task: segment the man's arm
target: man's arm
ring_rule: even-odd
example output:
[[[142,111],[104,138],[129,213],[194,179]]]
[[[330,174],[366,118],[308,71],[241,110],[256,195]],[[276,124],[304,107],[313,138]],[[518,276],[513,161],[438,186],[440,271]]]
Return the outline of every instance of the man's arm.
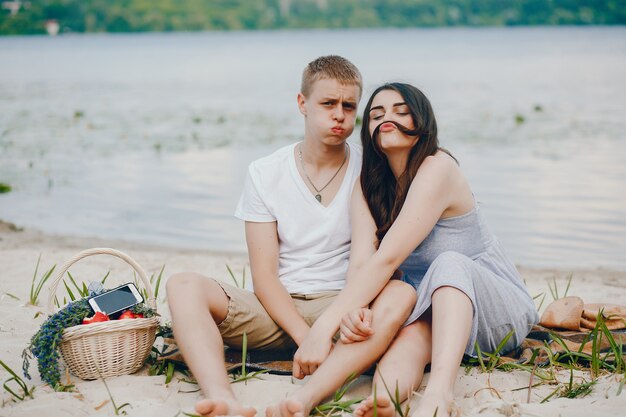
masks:
[[[272,319],[300,346],[309,331],[309,326],[297,311],[291,297],[278,278],[279,246],[276,222],[255,222],[245,221],[245,230],[255,294]]]
[[[357,180],[354,186],[350,207],[351,227],[351,242],[349,266],[347,273],[347,279],[361,275],[361,268],[372,256],[376,251],[376,226],[368,207],[363,198],[359,181]],[[314,373],[317,368],[328,356],[332,347],[332,338],[322,337],[308,332],[305,339],[299,344],[299,348],[294,357],[294,376],[300,378]],[[313,329],[323,327],[321,322],[331,320],[333,317],[324,319],[327,314],[323,313],[313,326]],[[329,308],[334,305],[345,290],[344,288]],[[325,327],[333,327],[332,321],[330,325]],[[336,326],[339,327],[339,321]]]

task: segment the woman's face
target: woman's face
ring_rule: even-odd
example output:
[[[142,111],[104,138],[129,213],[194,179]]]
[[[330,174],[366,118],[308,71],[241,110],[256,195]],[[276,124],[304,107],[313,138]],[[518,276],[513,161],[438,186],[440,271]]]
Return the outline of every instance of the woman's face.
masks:
[[[413,121],[409,109],[401,95],[394,90],[381,90],[374,98],[369,113],[369,133],[372,138],[376,128],[380,126],[378,137],[379,145],[385,153],[404,149],[409,150],[416,144],[419,137],[406,135],[397,128],[391,121],[399,124],[410,130],[414,129]]]

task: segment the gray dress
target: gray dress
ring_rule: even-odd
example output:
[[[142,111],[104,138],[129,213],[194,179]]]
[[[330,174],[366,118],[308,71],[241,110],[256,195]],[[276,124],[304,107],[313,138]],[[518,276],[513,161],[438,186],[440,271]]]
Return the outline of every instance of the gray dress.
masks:
[[[513,263],[506,256],[499,242],[488,228],[479,207],[477,203],[467,214],[439,220],[431,232],[400,266],[403,275],[402,280],[414,286],[419,294],[416,306],[407,321],[407,325],[415,321],[430,307],[433,292],[443,286],[455,287],[463,292],[471,299],[473,306],[473,322],[469,340],[465,350],[466,355],[476,356],[475,345],[476,340],[482,351],[493,352],[510,331],[514,329],[514,333],[502,350],[502,354],[519,346],[534,324],[538,322],[538,315],[534,303]],[[455,306],[448,306],[453,310]]]

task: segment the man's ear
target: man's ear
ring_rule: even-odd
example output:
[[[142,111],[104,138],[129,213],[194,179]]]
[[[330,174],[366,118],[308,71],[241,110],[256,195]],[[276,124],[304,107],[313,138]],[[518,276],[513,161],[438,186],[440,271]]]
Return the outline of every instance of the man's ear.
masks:
[[[298,106],[300,113],[304,115],[305,116],[307,115],[305,103],[306,103],[306,98],[302,93],[298,93],[297,100]]]

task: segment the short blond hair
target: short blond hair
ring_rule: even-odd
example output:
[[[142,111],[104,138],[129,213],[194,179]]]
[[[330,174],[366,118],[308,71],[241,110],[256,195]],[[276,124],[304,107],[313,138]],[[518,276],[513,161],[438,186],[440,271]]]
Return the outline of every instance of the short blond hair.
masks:
[[[334,55],[330,55],[320,57],[309,63],[305,68],[303,72],[301,86],[301,93],[307,98],[311,92],[313,84],[320,79],[333,79],[347,85],[352,84],[358,86],[359,90],[359,97],[362,93],[362,78],[361,74],[355,65],[348,60],[340,56]]]

